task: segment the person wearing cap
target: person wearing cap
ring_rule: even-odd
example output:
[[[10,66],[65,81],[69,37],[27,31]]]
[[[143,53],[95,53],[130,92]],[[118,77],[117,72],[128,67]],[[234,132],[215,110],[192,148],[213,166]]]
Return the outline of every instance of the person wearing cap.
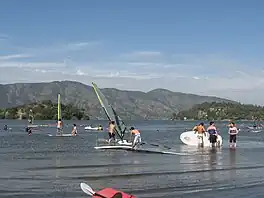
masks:
[[[132,135],[134,135],[134,138],[132,146],[134,148],[136,145],[141,143],[141,140],[140,131],[136,129],[133,127],[130,128],[131,136],[131,141],[132,139]]]
[[[201,145],[203,148],[204,142],[203,136],[206,136],[205,132],[206,132],[204,127],[204,123],[202,121],[200,124],[195,126],[193,129],[194,133],[196,134],[197,133],[198,140],[199,139],[201,139],[201,143],[202,141]]]

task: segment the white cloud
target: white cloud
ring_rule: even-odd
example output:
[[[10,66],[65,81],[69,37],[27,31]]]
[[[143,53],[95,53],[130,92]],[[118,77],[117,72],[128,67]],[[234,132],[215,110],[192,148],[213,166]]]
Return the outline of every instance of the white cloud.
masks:
[[[225,97],[243,102],[252,103],[264,104],[264,74],[263,69],[243,64],[236,60],[215,54],[175,54],[171,55],[157,51],[136,51],[126,54],[115,52],[109,60],[102,51],[104,47],[102,42],[95,41],[72,42],[59,44],[51,44],[46,46],[33,48],[25,46],[12,47],[20,50],[7,52],[0,57],[0,83],[27,82],[35,82],[59,80],[76,80],[90,85],[93,80],[101,87],[114,87],[123,89],[148,91],[155,88],[166,88],[175,91],[208,95],[213,95]],[[0,47],[2,51],[8,46]],[[94,56],[101,58],[96,60]]]
[[[0,61],[5,60],[9,60],[18,59],[27,58],[31,57],[31,55],[23,54],[12,54],[10,55],[0,56]]]

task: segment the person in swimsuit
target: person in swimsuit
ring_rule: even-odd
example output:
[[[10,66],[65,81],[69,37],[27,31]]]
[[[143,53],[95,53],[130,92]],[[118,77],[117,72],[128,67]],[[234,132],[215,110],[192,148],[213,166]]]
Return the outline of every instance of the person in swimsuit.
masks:
[[[110,143],[112,139],[115,141],[115,121],[110,121],[112,122],[109,122],[108,130],[109,138],[108,142]]]
[[[237,147],[236,146],[236,143],[237,135],[239,131],[235,125],[235,123],[233,122],[231,123],[230,124],[229,129],[228,134],[229,132],[229,138],[230,148],[234,147],[233,148]]]
[[[62,121],[60,118],[57,122],[57,134],[62,135],[63,125]]]
[[[204,123],[203,122],[201,123],[200,124],[195,126],[193,129],[193,132],[194,130],[195,134],[197,133],[198,140],[199,139],[201,139],[201,144],[200,144],[203,148],[204,142],[203,136],[206,136],[205,132]]]
[[[212,122],[211,120],[210,125],[207,129],[207,131],[209,134],[209,140],[211,144],[212,147],[215,147],[215,145],[217,142],[217,137],[218,135],[217,130],[215,126],[213,120]]]
[[[137,145],[141,143],[141,138],[140,131],[136,129],[133,127],[130,128],[131,134],[131,141],[132,139],[132,135],[134,135],[134,140],[133,141],[132,148],[133,148]]]
[[[77,134],[77,128],[76,124],[73,124],[73,128],[71,134],[73,135],[71,136],[76,136]]]
[[[26,127],[26,131],[30,137],[31,134],[32,136],[32,128],[30,127]]]

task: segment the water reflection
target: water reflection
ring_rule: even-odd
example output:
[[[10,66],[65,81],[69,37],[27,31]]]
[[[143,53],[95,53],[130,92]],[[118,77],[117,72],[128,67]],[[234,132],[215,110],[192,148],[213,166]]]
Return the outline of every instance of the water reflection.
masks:
[[[234,149],[230,149],[229,156],[229,166],[231,170],[230,171],[230,175],[229,173],[230,177],[230,180],[235,180],[236,176],[236,151]]]

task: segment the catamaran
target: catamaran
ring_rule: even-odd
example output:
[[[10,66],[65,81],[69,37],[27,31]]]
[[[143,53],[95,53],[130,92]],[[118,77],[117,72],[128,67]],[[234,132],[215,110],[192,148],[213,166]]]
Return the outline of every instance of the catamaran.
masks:
[[[62,120],[61,104],[61,101],[60,94],[58,94],[58,101],[57,112],[58,116],[57,120],[60,121],[58,120]],[[50,136],[60,136],[65,137],[72,136],[72,134],[64,134],[62,129],[61,134],[51,135],[53,134],[47,134]]]
[[[139,152],[158,153],[162,154],[177,155],[185,155],[185,154],[173,152],[174,151],[162,151],[158,149],[148,148],[149,149],[137,148],[133,148],[132,146],[132,142],[128,142],[128,141],[124,139],[125,133],[127,131],[127,127],[123,121],[114,109],[108,102],[106,98],[99,89],[95,83],[92,83],[93,88],[102,107],[109,121],[115,121],[117,127],[115,127],[115,131],[118,136],[121,140],[117,141],[117,145],[105,145],[93,147],[96,149],[118,149],[134,151]]]

